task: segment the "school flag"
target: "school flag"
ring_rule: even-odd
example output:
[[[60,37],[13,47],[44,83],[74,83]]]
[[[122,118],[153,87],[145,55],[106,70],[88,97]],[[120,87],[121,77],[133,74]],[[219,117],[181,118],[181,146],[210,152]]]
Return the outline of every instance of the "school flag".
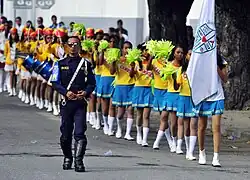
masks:
[[[203,3],[201,12],[198,26],[196,30],[195,40],[190,61],[187,70],[187,74],[192,94],[192,100],[194,105],[198,105],[202,101],[211,96],[217,93],[218,87],[217,58],[216,36],[215,21],[215,0],[203,0]]]

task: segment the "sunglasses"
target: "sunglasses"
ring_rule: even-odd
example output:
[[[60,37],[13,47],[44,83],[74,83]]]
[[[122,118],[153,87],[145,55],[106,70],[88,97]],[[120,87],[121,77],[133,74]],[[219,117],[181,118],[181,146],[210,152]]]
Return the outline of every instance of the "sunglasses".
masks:
[[[72,47],[77,46],[80,44],[76,42],[73,43],[68,43],[67,42],[68,46]]]

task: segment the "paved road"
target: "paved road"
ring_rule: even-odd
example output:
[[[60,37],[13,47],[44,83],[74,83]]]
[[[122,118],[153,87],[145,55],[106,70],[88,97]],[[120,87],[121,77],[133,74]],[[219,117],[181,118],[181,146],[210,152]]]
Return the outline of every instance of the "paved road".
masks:
[[[186,161],[184,157],[169,153],[166,143],[162,142],[162,147],[160,151],[153,151],[152,148],[142,148],[136,145],[135,142],[129,142],[104,136],[101,131],[95,131],[90,128],[87,133],[89,141],[87,154],[85,161],[87,168],[87,173],[76,173],[73,171],[63,171],[61,167],[62,159],[59,143],[59,119],[47,113],[28,106],[22,103],[16,98],[10,98],[0,94],[0,180],[67,180],[69,179],[76,180],[80,179],[91,180],[163,180],[168,179],[175,180],[201,180],[199,179],[208,180],[227,180],[231,179],[244,180],[250,179],[250,166],[249,145],[239,141],[235,143],[239,149],[229,149],[230,141],[225,141],[222,148],[221,159],[223,168],[213,168],[209,165],[205,166],[200,166],[195,162]],[[111,149],[113,155],[108,157],[103,154]],[[155,131],[150,136],[150,144],[155,137]],[[208,137],[208,146],[211,145],[211,137]],[[208,160],[212,159],[211,153],[208,153]],[[207,148],[210,152],[212,148]]]

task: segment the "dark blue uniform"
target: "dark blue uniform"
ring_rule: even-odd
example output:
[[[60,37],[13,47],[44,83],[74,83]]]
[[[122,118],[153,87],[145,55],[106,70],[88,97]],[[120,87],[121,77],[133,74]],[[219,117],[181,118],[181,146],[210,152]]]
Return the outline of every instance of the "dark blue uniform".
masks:
[[[81,162],[86,150],[87,140],[85,133],[87,129],[86,119],[87,103],[85,100],[66,100],[66,105],[61,105],[61,125],[60,129],[61,133],[60,142],[63,153],[65,157],[64,161],[68,161],[72,163],[72,153],[71,149],[72,143],[72,134],[74,128],[75,150],[75,161],[78,157],[79,162]],[[57,62],[53,70],[52,77],[52,87],[65,97],[68,91],[67,87],[73,76],[82,58],[80,57],[67,57]],[[95,78],[91,64],[88,60],[86,64],[84,62],[78,73],[69,90],[76,94],[79,91],[84,91],[87,93],[86,98],[88,98],[95,88],[96,84]],[[63,168],[68,169],[68,166]]]

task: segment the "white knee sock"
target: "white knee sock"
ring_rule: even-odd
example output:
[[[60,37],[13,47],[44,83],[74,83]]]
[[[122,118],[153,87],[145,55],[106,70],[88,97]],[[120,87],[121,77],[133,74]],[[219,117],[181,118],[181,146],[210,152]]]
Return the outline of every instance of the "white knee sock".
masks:
[[[130,135],[130,134],[132,127],[133,123],[133,119],[129,118],[127,118],[127,122],[126,135]]]
[[[176,137],[172,137],[173,141],[172,146],[176,147],[177,145],[177,138]]]
[[[159,146],[162,136],[163,138],[164,132],[163,131],[159,130],[155,141],[154,144],[158,146]]]
[[[190,136],[190,140],[189,149],[190,154],[193,155],[193,151],[194,151],[197,139],[197,136]]]
[[[147,142],[148,132],[149,134],[149,128],[147,127],[143,127],[143,142]]]
[[[108,127],[108,117],[103,115],[104,127],[106,127],[104,126]]]
[[[185,140],[186,150],[186,152],[189,152],[189,148],[190,138],[189,136],[184,136]]]
[[[141,136],[142,138],[142,126],[136,126],[137,132],[137,136]]]
[[[117,132],[122,132],[122,128],[121,121],[123,119],[116,118],[117,122]]]
[[[178,139],[177,142],[177,150],[181,150],[183,140],[182,139]]]
[[[108,120],[109,132],[111,133],[113,129],[113,123],[115,119],[115,117],[108,116]]]
[[[171,147],[173,143],[173,141],[170,134],[170,129],[168,129],[170,128],[166,129],[164,133],[165,133],[165,136],[168,142],[169,147]]]

